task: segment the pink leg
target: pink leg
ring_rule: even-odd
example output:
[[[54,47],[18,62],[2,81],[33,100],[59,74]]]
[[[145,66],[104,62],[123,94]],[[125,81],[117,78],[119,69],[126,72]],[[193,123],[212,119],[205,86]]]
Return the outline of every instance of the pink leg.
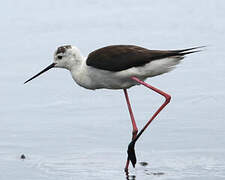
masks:
[[[138,130],[134,117],[131,106],[129,98],[127,91],[127,89],[124,89],[124,92],[128,108],[132,124],[133,129],[132,134],[132,140],[133,140],[135,139],[138,132]],[[129,158],[127,158],[126,166],[125,167],[125,171],[128,171],[129,163]]]
[[[156,92],[165,97],[165,101],[158,109],[153,115],[150,119],[137,135],[131,142],[128,147],[128,159],[131,160],[133,167],[135,167],[136,161],[136,157],[134,149],[135,144],[138,139],[154,119],[166,105],[170,102],[171,98],[172,97],[168,94],[148,84],[142,81],[136,77],[134,77],[130,78],[137,82]]]
[[[124,92],[128,108],[132,124],[133,128],[132,135],[132,140],[136,137],[138,130],[134,117],[131,106],[127,91],[128,90],[124,89]]]

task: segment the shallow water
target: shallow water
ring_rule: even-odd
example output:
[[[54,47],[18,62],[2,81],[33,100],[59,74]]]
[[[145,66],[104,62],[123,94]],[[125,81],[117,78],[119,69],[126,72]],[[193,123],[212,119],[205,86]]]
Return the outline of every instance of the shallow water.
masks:
[[[92,179],[100,180],[111,179],[134,179],[138,180],[157,179],[189,179],[198,180],[225,179],[225,113],[224,92],[225,68],[224,57],[225,3],[221,1],[180,1],[176,0],[172,1],[111,1],[104,2],[99,0],[89,1],[53,1],[47,0],[32,2],[27,0],[17,1],[2,1],[1,22],[0,64],[2,68],[0,72],[1,99],[0,104],[0,179],[14,180],[39,179],[53,180]],[[126,150],[131,137],[131,125],[124,97],[123,92],[106,90],[89,91],[75,85],[69,73],[65,70],[55,69],[49,72],[28,84],[22,85],[25,80],[52,62],[52,55],[56,47],[63,44],[72,44],[78,46],[85,55],[96,48],[111,44],[135,44],[154,49],[185,48],[202,45],[208,45],[206,50],[197,54],[189,55],[177,69],[170,73],[150,79],[147,82],[171,94],[172,98],[171,102],[143,135],[136,145],[138,163],[135,169],[131,168],[127,176],[123,171],[126,160]],[[129,89],[129,93],[138,125],[140,129],[153,112],[163,102],[162,97],[140,86]],[[26,155],[26,159],[19,159],[22,154]],[[140,162],[147,162],[145,167]]]

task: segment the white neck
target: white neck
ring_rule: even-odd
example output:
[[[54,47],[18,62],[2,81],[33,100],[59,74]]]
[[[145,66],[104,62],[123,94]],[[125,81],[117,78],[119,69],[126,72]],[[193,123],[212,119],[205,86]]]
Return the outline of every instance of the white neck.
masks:
[[[73,66],[72,64],[71,69],[69,69],[73,78],[75,82],[81,86],[86,88],[89,89],[93,89],[90,87],[91,81],[91,79],[88,72],[88,66],[86,64],[86,57],[83,57],[81,54],[80,57],[75,59]]]

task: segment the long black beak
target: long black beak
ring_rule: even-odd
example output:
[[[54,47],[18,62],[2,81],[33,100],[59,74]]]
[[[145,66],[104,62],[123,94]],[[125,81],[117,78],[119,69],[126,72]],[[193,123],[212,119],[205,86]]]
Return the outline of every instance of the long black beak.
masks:
[[[54,67],[56,64],[57,63],[53,63],[51,64],[40,72],[32,77],[23,83],[25,84],[33,79],[37,77],[43,73]]]

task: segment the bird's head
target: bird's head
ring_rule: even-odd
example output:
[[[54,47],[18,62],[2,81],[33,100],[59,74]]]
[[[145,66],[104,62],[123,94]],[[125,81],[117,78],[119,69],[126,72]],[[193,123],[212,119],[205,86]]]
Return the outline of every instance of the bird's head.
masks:
[[[80,52],[79,49],[74,46],[68,45],[64,45],[66,46],[61,46],[55,51],[54,56],[54,62],[55,66],[54,67],[62,68],[66,68],[66,69],[70,70],[72,66],[80,62],[82,57]]]
[[[71,70],[72,67],[77,65],[81,63],[82,59],[82,56],[79,50],[79,49],[74,46],[69,45],[66,45],[58,47],[54,54],[54,60],[52,64],[51,64],[40,72],[26,81],[25,80],[24,84],[28,82],[37,77],[43,73],[49,70],[49,69],[56,68],[64,68],[70,70]]]

